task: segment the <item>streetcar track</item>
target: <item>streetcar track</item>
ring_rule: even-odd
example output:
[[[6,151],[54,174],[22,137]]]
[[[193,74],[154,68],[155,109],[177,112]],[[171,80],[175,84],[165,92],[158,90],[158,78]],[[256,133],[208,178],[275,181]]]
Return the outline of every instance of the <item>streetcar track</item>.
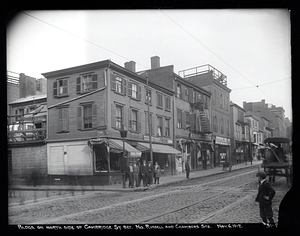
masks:
[[[215,189],[219,187],[213,187],[213,189],[206,187],[206,185],[217,183],[222,181],[226,181],[230,179],[238,178],[240,176],[247,175],[256,171],[256,170],[244,173],[237,175],[231,176],[224,178],[206,182],[197,185],[187,186],[181,186],[166,192],[150,196],[143,197],[139,199],[130,200],[125,202],[118,203],[114,203],[110,205],[104,207],[100,207],[95,209],[91,209],[70,214],[66,214],[61,216],[49,219],[39,220],[38,222],[30,223],[31,224],[48,224],[52,222],[63,222],[69,219],[75,218],[75,222],[78,217],[81,217],[87,214],[95,213],[110,209],[116,208],[136,203],[137,202],[142,202],[146,200],[157,198],[161,198],[168,195],[171,196],[176,196],[177,193],[186,190],[193,190],[208,191],[214,195],[205,198],[200,201],[169,211],[159,215],[160,214],[146,218],[142,219],[141,222],[146,222],[152,219],[177,212],[184,209],[200,203],[204,201],[221,195],[230,191],[241,190],[241,186],[252,184],[255,182],[253,181],[247,182],[234,187],[228,187]],[[222,212],[221,210],[211,213],[209,218],[212,218]],[[243,191],[251,192],[251,193],[258,190],[247,189],[243,189]],[[55,198],[45,202],[53,201],[59,198]],[[121,215],[125,213],[120,210],[120,214],[115,215]],[[65,199],[65,196],[62,196],[61,199]],[[11,217],[15,219],[18,219],[18,217]],[[231,207],[236,204],[230,204]],[[127,213],[132,213],[135,211],[131,211]],[[277,183],[281,178],[276,180]],[[225,207],[227,210],[230,207]],[[79,195],[75,196],[78,197]],[[82,195],[81,196],[86,197]],[[237,201],[240,202],[240,200]]]
[[[169,211],[162,214],[160,214],[144,219],[143,220],[138,223],[140,224],[144,224],[153,219],[156,219],[166,215],[174,213],[190,207],[193,206],[197,205],[202,202],[206,201],[210,199],[218,196],[233,190],[236,190],[240,188],[240,187],[250,183],[253,183],[253,181],[249,181],[251,182],[244,183],[235,187],[236,188],[230,188],[221,192],[218,193],[206,198],[202,199],[201,200],[191,204],[189,204],[185,206],[175,209]]]

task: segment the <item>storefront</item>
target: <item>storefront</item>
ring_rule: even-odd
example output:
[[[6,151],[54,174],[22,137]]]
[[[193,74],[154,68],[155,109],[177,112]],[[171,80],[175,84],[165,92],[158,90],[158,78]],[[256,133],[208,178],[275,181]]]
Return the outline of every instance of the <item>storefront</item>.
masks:
[[[211,141],[211,136],[209,135],[205,135],[197,134],[197,138],[195,134],[193,134],[193,138],[196,138],[194,139],[188,140],[184,139],[177,139],[177,146],[179,150],[182,154],[178,156],[178,165],[181,160],[181,168],[179,165],[178,170],[181,171],[185,172],[185,163],[188,159],[190,166],[191,170],[205,170],[213,167],[212,165],[212,161],[213,147]]]
[[[50,176],[51,184],[65,184],[70,182],[75,177],[79,177],[90,183],[98,185],[106,185],[120,183],[122,182],[122,172],[126,167],[128,163],[136,161],[140,158],[142,153],[124,141],[126,158],[123,158],[123,141],[121,140],[104,138],[92,138],[87,141],[53,142],[47,144],[48,168],[48,175]]]
[[[174,175],[176,174],[177,164],[176,166],[177,160],[176,156],[181,153],[181,152],[177,150],[170,146],[162,144],[153,144],[152,142],[153,163],[154,165],[157,161],[160,166],[162,175]],[[136,149],[142,152],[141,162],[143,159],[147,162],[151,161],[150,154],[150,143],[137,142]]]
[[[230,139],[222,137],[216,136],[215,141],[215,145],[214,150],[215,148],[215,154],[214,165],[217,166],[223,166],[221,165],[225,162],[230,162]]]

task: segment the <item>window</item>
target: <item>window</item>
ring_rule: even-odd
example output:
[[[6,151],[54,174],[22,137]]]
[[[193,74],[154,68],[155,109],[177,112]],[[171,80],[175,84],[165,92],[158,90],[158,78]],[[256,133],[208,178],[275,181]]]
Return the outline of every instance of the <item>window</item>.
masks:
[[[77,93],[82,93],[89,92],[89,91],[97,89],[98,80],[97,75],[98,74],[92,74],[88,75],[83,75],[77,78],[77,89],[76,87]]]
[[[126,93],[126,80],[120,76],[115,74],[110,74],[111,80],[111,90],[112,90],[118,93],[125,95]],[[131,90],[131,87],[130,88]]]
[[[216,115],[215,114],[213,119],[214,125],[214,132],[218,132],[218,125],[217,120],[218,120]]]
[[[140,100],[141,100],[141,86],[135,83],[132,83],[130,80],[128,83],[128,96],[135,99]]]
[[[161,117],[157,117],[157,134],[158,136],[162,136],[163,134],[163,118]]]
[[[228,97],[226,95],[225,100],[225,110],[228,111]]]
[[[188,88],[185,88],[185,101],[188,101],[189,99],[189,97]]]
[[[58,79],[58,80],[54,82],[53,87],[53,96],[56,97],[61,96],[68,95],[68,80],[66,79]]]
[[[187,128],[189,124],[190,126],[190,120],[189,119],[190,115],[187,111],[185,114],[186,118],[185,121],[186,119],[186,126]]]
[[[132,96],[133,98],[137,98],[137,91],[138,93],[137,89],[137,85],[136,84],[132,84]]]
[[[114,127],[121,129],[122,125],[121,127],[122,123],[122,111],[123,107],[118,105],[116,105],[116,126]]]
[[[170,119],[169,118],[165,118],[165,135],[166,137],[170,137]]]
[[[181,98],[181,85],[179,84],[177,84],[177,91],[176,89],[177,93],[176,94],[177,98]]]
[[[229,136],[230,135],[229,130],[229,120],[227,120],[227,136]]]
[[[138,110],[132,109],[131,110],[131,118],[129,128],[132,131],[140,131],[140,125],[139,121]]]
[[[153,104],[152,103],[152,97],[151,90],[146,91],[148,90],[146,90],[145,102],[148,103],[148,98],[149,100],[149,105]]]
[[[216,99],[217,95],[216,94],[216,90],[214,89],[213,97],[212,104],[215,105],[216,105]]]
[[[97,128],[98,123],[97,112],[97,106],[96,104],[88,103],[83,103],[78,107],[77,116],[77,125],[79,130],[89,129],[93,128]]]
[[[162,94],[157,92],[157,107],[162,108],[163,108],[163,95]]]
[[[165,96],[165,110],[171,110],[171,98],[169,97]]]
[[[220,126],[221,134],[224,134],[224,121],[223,117],[221,118],[220,119]]]
[[[69,130],[69,108],[67,107],[63,107],[65,108],[58,108],[58,132],[64,132]]]
[[[116,91],[120,93],[122,92],[122,79],[119,77],[117,77],[116,80]]]
[[[85,105],[87,106],[83,106],[83,128],[85,129],[92,128],[92,106],[90,105]]]
[[[177,128],[182,128],[182,111],[178,109],[177,110]]]
[[[149,127],[148,116],[148,112],[145,112],[145,134],[148,134],[149,136]],[[150,114],[150,122],[151,134],[152,136],[154,132],[153,131],[153,125],[152,127],[153,120],[151,112]]]
[[[220,108],[223,108],[223,96],[224,95],[220,94]]]

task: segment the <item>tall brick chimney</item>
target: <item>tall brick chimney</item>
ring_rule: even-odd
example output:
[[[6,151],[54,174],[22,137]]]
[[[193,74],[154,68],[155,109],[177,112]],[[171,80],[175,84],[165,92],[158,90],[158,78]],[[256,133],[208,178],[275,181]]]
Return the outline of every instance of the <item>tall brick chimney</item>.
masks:
[[[19,92],[20,98],[24,98],[31,95],[35,95],[36,93],[36,79],[32,77],[28,76],[27,76],[23,73],[21,73],[19,79]]]
[[[128,61],[130,62],[125,62],[124,65],[125,68],[133,72],[136,72],[136,63],[133,61]]]
[[[158,68],[160,67],[160,57],[156,56],[152,56],[154,57],[151,57],[151,69]]]

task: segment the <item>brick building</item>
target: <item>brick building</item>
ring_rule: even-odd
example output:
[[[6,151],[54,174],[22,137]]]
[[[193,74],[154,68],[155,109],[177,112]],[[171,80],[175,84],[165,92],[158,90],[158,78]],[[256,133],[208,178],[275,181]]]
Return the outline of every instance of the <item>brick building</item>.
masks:
[[[148,90],[146,78],[135,73],[135,62],[125,62],[125,68],[107,60],[98,62],[60,70],[42,74],[47,78],[48,97],[47,101],[49,129],[47,143],[48,173],[51,177],[51,183],[55,184],[64,183],[68,176],[83,176],[98,184],[114,184],[122,181],[122,173],[127,163],[139,161],[143,159],[150,161],[149,148],[151,134],[153,161],[158,161],[164,175],[175,174],[175,154],[180,153],[173,146],[173,91],[149,82]],[[124,127],[127,131],[127,135],[124,141],[127,159],[123,159],[123,144],[120,132]],[[150,114],[148,116],[148,98]],[[150,131],[149,128],[148,117],[150,117]]]
[[[197,67],[180,71],[179,75],[191,83],[208,91],[212,94],[211,101],[211,116],[210,129],[213,133],[212,134],[213,150],[214,148],[213,165],[218,166],[225,162],[229,162],[230,158],[230,108],[229,104],[230,98],[230,94],[231,90],[227,86],[227,76],[222,73],[218,70],[210,65],[205,65]]]
[[[142,75],[147,74],[150,81],[163,87],[171,89],[174,93],[174,115],[174,140],[176,140],[175,147],[182,152],[177,157],[177,163],[176,168],[178,172],[184,171],[184,165],[188,158],[192,170],[202,170],[212,166],[211,159],[212,151],[210,125],[210,102],[211,93],[197,86],[175,74],[173,65],[165,66],[160,66],[160,59],[157,55],[151,58],[151,69],[139,72]]]

